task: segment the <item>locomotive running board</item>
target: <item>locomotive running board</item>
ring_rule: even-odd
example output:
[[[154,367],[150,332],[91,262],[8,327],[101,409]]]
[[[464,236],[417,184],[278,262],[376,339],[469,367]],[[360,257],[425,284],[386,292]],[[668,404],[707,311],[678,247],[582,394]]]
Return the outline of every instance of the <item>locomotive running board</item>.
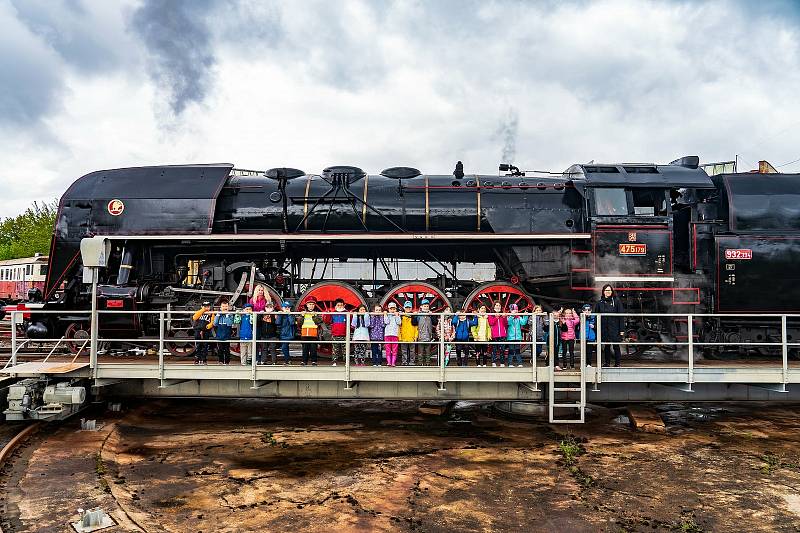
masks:
[[[351,241],[355,240],[368,241],[399,240],[525,240],[553,240],[566,239],[591,240],[591,234],[585,233],[512,234],[492,233],[374,233],[309,234],[211,234],[189,235],[104,235],[91,237],[95,239],[129,240],[208,241],[263,241],[267,240],[278,241]]]

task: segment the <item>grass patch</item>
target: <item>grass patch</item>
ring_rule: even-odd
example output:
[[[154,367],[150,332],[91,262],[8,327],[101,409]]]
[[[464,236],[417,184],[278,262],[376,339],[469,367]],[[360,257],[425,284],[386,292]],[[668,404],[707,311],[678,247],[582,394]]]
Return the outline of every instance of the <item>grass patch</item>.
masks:
[[[278,441],[275,438],[272,432],[266,432],[262,434],[261,439],[262,442],[269,445],[270,446],[274,446],[278,445]]]
[[[565,465],[569,467],[574,465],[580,455],[584,454],[585,450],[582,444],[571,435],[569,435],[561,440],[558,445],[558,450],[561,454],[564,460]]]
[[[685,518],[671,528],[675,531],[678,531],[684,533],[703,533],[703,529],[690,518]]]
[[[782,463],[781,458],[771,453],[766,453],[761,456],[763,463],[760,470],[763,474],[769,475],[781,467]]]

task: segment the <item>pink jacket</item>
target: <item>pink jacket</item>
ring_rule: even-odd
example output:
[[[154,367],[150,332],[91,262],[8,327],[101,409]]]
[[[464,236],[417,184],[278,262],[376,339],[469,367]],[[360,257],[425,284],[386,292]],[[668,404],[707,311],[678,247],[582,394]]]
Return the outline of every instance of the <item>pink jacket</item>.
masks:
[[[557,325],[566,324],[568,329],[565,331],[561,331],[560,336],[561,340],[573,340],[576,338],[575,331],[576,328],[580,322],[580,317],[574,317],[570,319],[566,319],[562,318]]]
[[[488,322],[491,328],[492,338],[494,340],[506,339],[507,334],[507,320],[505,317],[490,315],[488,318]]]

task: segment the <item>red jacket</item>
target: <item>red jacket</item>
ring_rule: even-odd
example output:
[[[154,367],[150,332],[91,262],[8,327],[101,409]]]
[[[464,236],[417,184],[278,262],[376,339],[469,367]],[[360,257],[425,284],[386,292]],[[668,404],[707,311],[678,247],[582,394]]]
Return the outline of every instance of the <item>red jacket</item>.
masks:
[[[345,337],[347,332],[347,315],[343,313],[341,314],[325,314],[323,319],[326,324],[330,324],[331,328],[331,336]]]

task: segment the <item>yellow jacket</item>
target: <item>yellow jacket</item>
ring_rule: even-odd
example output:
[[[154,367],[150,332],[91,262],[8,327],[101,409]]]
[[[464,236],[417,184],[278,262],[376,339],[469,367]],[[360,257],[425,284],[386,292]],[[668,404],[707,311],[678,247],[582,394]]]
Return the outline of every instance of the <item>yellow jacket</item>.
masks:
[[[413,342],[417,340],[418,334],[418,330],[417,326],[412,325],[412,317],[409,315],[403,315],[401,321],[400,329],[399,334],[399,341],[404,342]]]

